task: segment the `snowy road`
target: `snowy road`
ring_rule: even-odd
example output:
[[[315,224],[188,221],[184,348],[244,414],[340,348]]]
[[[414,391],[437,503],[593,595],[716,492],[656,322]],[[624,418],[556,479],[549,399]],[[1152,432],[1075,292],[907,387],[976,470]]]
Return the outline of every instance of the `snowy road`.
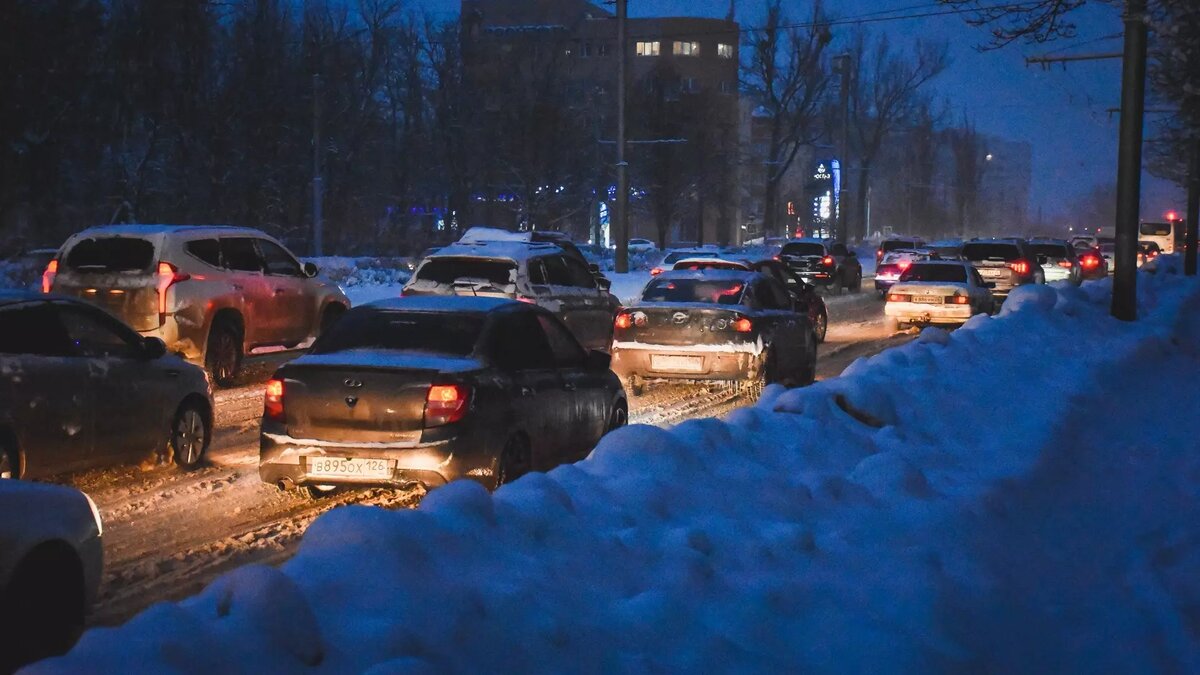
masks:
[[[99,600],[89,621],[94,625],[118,624],[156,601],[183,598],[195,593],[221,573],[250,562],[277,563],[291,556],[305,528],[320,514],[336,506],[353,503],[408,509],[419,503],[424,491],[369,490],[348,492],[315,501],[262,484],[257,476],[258,420],[261,413],[261,383],[287,355],[255,359],[244,379],[245,385],[217,392],[217,427],[208,467],[186,474],[171,468],[121,467],[71,476],[67,480],[92,496],[103,514],[106,573]],[[870,292],[828,299],[831,326],[818,360],[818,378],[834,377],[856,359],[908,341],[913,335],[889,333],[882,318],[882,303]],[[663,385],[650,387],[645,395],[631,400],[631,422],[668,426],[696,417],[718,416],[749,403],[746,397],[726,389],[679,385]]]

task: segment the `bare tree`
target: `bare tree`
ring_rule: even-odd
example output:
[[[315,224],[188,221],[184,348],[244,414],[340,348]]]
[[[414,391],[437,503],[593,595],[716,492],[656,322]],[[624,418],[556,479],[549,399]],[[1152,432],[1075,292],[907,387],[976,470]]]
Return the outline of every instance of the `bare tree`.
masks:
[[[948,134],[952,153],[955,161],[955,169],[953,185],[959,236],[965,237],[968,232],[968,223],[974,216],[983,174],[985,161],[983,145],[972,121],[964,118],[962,126],[949,130]]]
[[[793,24],[783,10],[781,0],[768,0],[764,26],[750,36],[751,59],[744,69],[745,86],[748,94],[768,115],[763,224],[766,233],[775,235],[780,207],[779,193],[782,181],[793,164],[801,148],[815,141],[821,134],[821,110],[832,79],[825,54],[832,37],[819,1],[814,5],[811,24],[802,27]]]

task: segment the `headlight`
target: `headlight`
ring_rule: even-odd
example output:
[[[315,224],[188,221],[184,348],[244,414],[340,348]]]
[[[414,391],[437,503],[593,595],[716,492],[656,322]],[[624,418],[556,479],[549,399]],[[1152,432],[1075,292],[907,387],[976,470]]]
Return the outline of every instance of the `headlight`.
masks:
[[[101,515],[97,506],[93,499],[85,493],[82,493],[87,501],[91,510],[97,529],[98,536],[102,536],[103,532],[103,528]]]

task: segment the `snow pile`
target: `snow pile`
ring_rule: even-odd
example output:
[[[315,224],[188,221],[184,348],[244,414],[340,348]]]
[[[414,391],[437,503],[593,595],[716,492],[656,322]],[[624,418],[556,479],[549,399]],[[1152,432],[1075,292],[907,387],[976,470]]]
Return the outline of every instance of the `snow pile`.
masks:
[[[411,278],[414,261],[410,258],[384,257],[364,257],[356,258],[336,256],[305,258],[305,262],[314,262],[319,268],[321,277],[340,286],[355,306],[384,298],[399,297],[401,288]]]
[[[121,628],[90,630],[70,655],[32,667],[31,672],[321,672],[328,673],[745,671],[906,672],[949,671],[1200,672],[1200,449],[1193,423],[1200,401],[1200,285],[1167,260],[1155,276],[1141,276],[1139,323],[1124,324],[1107,317],[1108,284],[1017,289],[998,318],[977,317],[953,333],[928,328],[914,342],[852,365],[845,376],[796,391],[770,386],[757,406],[666,430],[634,426],[609,435],[586,461],[524,478],[490,495],[472,482],[455,483],[431,493],[418,510],[396,512],[364,507],[337,508],[313,523],[295,557],[280,569],[249,567],[230,573],[188,602],[156,605]]]

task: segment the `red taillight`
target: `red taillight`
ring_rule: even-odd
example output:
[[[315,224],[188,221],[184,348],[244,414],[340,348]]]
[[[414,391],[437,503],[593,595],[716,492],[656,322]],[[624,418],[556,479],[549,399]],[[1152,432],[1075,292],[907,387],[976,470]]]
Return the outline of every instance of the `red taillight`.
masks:
[[[1082,267],[1088,269],[1097,267],[1099,264],[1099,259],[1094,256],[1089,255],[1081,258],[1081,263]]]
[[[54,280],[58,269],[58,260],[53,258],[47,265],[42,276],[42,292],[46,294],[50,293],[52,289]]]
[[[1153,258],[1158,256],[1156,255],[1160,255],[1158,251],[1152,251],[1147,254],[1149,258]]]
[[[1010,268],[1019,275],[1025,275],[1029,273],[1030,269],[1029,263],[1024,260],[1019,260],[1008,263]]]
[[[537,304],[537,298],[521,295],[515,297],[518,301],[529,304]]]
[[[170,287],[175,284],[190,279],[190,275],[179,273],[176,267],[170,263],[166,262],[159,262],[157,270],[158,282],[157,280],[158,309],[160,317],[160,326],[165,322],[165,316],[167,312],[167,292]]]
[[[264,418],[274,421],[284,421],[284,383],[282,380],[272,379],[267,382],[264,397]]]
[[[736,332],[743,333],[748,333],[752,331],[753,327],[752,321],[749,318],[741,317],[732,322],[732,326]]]
[[[911,261],[904,260],[899,262],[898,266],[901,271],[907,270],[911,265]]]
[[[651,269],[650,274],[653,276],[657,276],[661,274],[664,270],[660,267],[656,267]]]
[[[969,304],[970,300],[969,296],[961,295],[956,295],[947,297],[947,302],[951,304],[964,305]]]
[[[882,258],[884,254],[884,250],[881,248],[877,250],[876,255],[877,261],[881,259]]]
[[[834,258],[830,256],[825,256],[822,260],[822,264],[827,267],[832,267],[835,263]]]
[[[907,302],[910,300],[911,296],[907,294],[889,294],[886,299],[890,302]]]
[[[620,329],[629,329],[632,325],[632,316],[628,313],[622,313],[617,315],[614,324],[615,328]]]
[[[1063,268],[1069,269],[1073,267],[1073,262],[1066,260],[1060,260],[1058,263],[1059,266]]]
[[[429,389],[427,396],[424,415],[424,427],[434,427],[457,422],[465,416],[468,409],[469,395],[469,389],[461,385],[432,385]]]

